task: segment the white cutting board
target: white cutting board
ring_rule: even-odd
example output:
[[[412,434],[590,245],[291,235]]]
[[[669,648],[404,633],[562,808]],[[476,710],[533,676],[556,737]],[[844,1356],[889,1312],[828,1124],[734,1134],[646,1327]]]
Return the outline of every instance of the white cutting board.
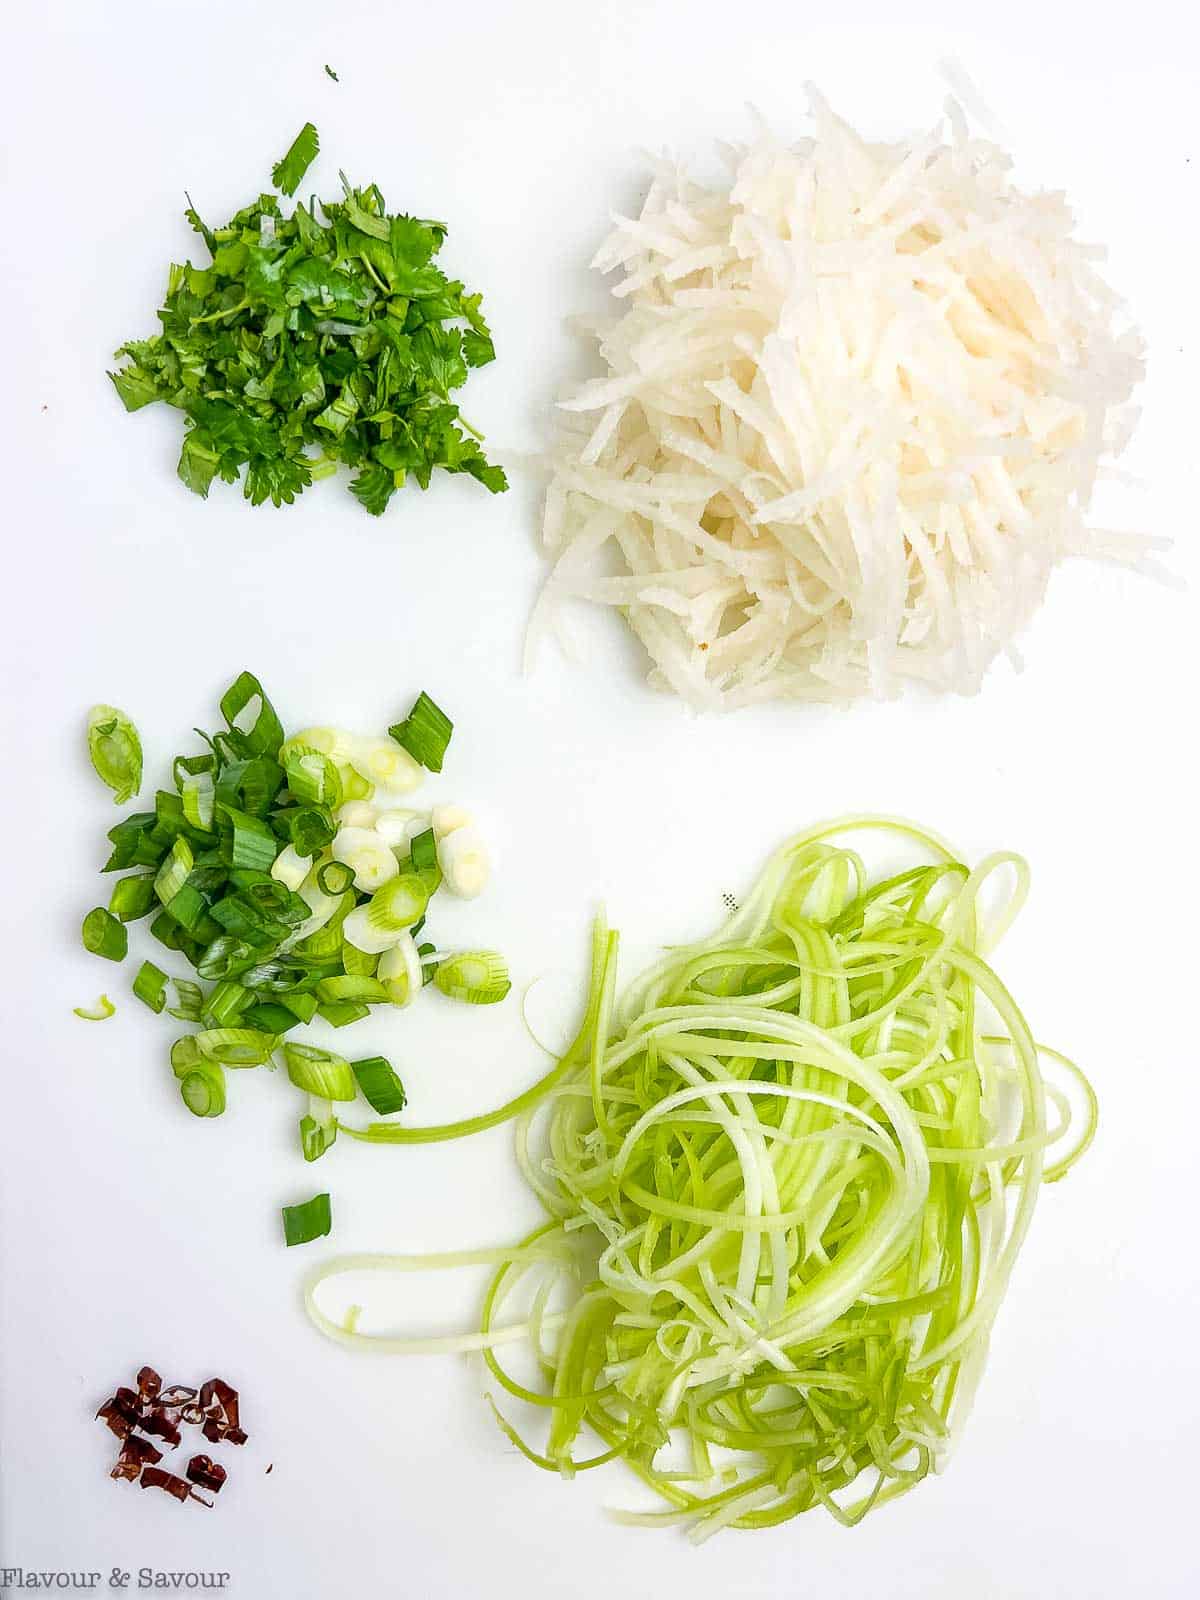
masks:
[[[591,661],[519,676],[520,634],[537,578],[534,481],[518,473],[501,501],[462,481],[401,495],[379,523],[331,484],[286,511],[253,510],[219,483],[204,505],[174,479],[180,422],[161,408],[125,417],[102,372],[119,341],[151,331],[168,261],[188,249],[183,190],[213,219],[248,200],[306,117],[321,128],[320,191],[336,190],[338,169],[380,184],[392,206],[449,220],[444,265],[485,294],[500,359],[470,381],[466,409],[499,448],[535,449],[557,384],[581,366],[561,318],[601,299],[585,268],[610,211],[638,201],[636,146],[696,148],[746,132],[745,101],[799,135],[807,77],[868,132],[893,137],[933,120],[944,93],[936,59],[959,56],[1002,117],[1023,185],[1066,188],[1145,327],[1152,353],[1143,427],[1127,462],[1150,486],[1104,507],[1109,522],[1178,535],[1177,569],[1196,576],[1197,24],[1176,7],[846,3],[816,9],[779,0],[393,5],[360,0],[98,6],[49,0],[8,19],[3,104],[6,569],[3,902],[3,1226],[0,1563],[28,1571],[173,1572],[225,1572],[237,1600],[363,1596],[890,1596],[892,1600],[1185,1596],[1198,1582],[1191,1492],[1197,1424],[1195,1192],[1195,599],[1109,570],[1064,570],[1025,643],[1026,673],[998,667],[978,701],[865,706],[847,715],[782,707],[700,722],[649,690],[614,617],[586,628]],[[317,1338],[298,1311],[297,1280],[321,1247],[282,1249],[278,1205],[330,1185],[338,1247],[412,1250],[505,1242],[535,1218],[502,1130],[458,1145],[396,1151],[339,1146],[314,1170],[295,1151],[296,1095],[265,1073],[237,1078],[225,1118],[202,1124],[181,1111],[164,1055],[172,1031],[127,996],[128,976],[81,952],[77,922],[107,887],[95,874],[116,811],[83,759],[82,716],[96,699],[127,707],[143,732],[152,782],[243,665],[261,673],[288,725],[321,720],[381,730],[426,686],[458,723],[441,795],[477,809],[494,843],[498,872],[485,900],[437,915],[443,937],[502,945],[519,984],[547,970],[582,971],[590,913],[601,899],[626,937],[627,972],[660,941],[700,934],[788,830],[849,807],[911,813],[977,855],[1003,845],[1029,855],[1035,890],[998,961],[1042,1037],[1079,1056],[1103,1105],[1097,1145],[1068,1182],[1046,1193],[1002,1315],[971,1427],[950,1472],[848,1534],[816,1513],[768,1534],[725,1534],[697,1553],[676,1533],[617,1528],[601,1508],[643,1501],[621,1466],[564,1484],[522,1462],[491,1423],[472,1361],[357,1359]],[[250,1441],[212,1513],[107,1481],[112,1442],[89,1409],[147,1360],[172,1381],[222,1374],[241,1388]],[[401,1065],[415,1119],[438,1120],[490,1105],[541,1070],[515,1014],[469,1015],[435,1004],[355,1031]],[[413,1330],[470,1326],[478,1284],[470,1279],[411,1284]],[[107,986],[120,1011],[100,1028],[70,1015]]]

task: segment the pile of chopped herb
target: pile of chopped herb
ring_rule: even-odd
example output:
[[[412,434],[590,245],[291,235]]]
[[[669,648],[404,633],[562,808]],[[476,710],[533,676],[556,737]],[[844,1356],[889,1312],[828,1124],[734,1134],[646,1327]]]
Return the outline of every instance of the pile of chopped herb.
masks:
[[[189,961],[201,981],[172,977],[154,961],[142,961],[131,990],[146,1006],[192,1026],[171,1047],[170,1060],[186,1107],[201,1118],[225,1111],[227,1070],[279,1065],[307,1099],[298,1137],[306,1161],[323,1156],[340,1130],[355,1138],[387,1142],[395,1131],[389,1122],[348,1125],[333,1110],[363,1099],[380,1118],[404,1107],[405,1091],[390,1063],[378,1055],[359,1060],[289,1037],[315,1019],[339,1029],[366,1017],[375,1005],[409,1006],[429,983],[453,1000],[489,1005],[504,998],[511,986],[503,958],[488,950],[446,952],[420,940],[431,900],[442,887],[462,899],[477,896],[487,876],[487,850],[459,807],[413,808],[409,802],[427,771],[440,771],[454,726],[425,693],[387,738],[359,738],[337,729],[314,727],[288,738],[257,677],[243,671],[220,700],[226,728],[201,738],[203,749],[175,757],[172,788],[157,791],[152,810],[133,812],[107,833],[113,849],[103,871],[120,873],[107,907],[97,906],[83,919],[83,945],[98,956],[121,962],[129,952],[128,924],[150,917],[149,932],[165,949]],[[140,782],[141,746],[131,723],[121,718],[128,734],[116,756],[105,746],[101,777],[131,794]],[[328,1196],[323,1218],[307,1208],[288,1225],[289,1244],[328,1231]]]
[[[171,264],[158,334],[122,345],[115,355],[128,363],[109,375],[128,411],[160,400],[180,408],[188,419],[177,473],[189,488],[206,497],[214,476],[236,483],[245,468],[244,494],[253,503],[290,504],[315,478],[330,475],[340,462],[355,471],[349,489],[376,516],[411,475],[426,489],[435,468],[471,475],[493,493],[507,488],[504,472],[483,455],[480,436],[449,398],[467,379],[469,369],[489,363],[496,355],[479,294],[471,294],[433,263],[447,232],[445,224],[388,212],[379,187],[353,188],[343,175],[341,200],[298,202],[286,216],[276,194],[263,193],[220,228],[209,228],[190,204],[185,215],[209,248],[209,266]],[[309,122],[271,172],[275,188],[291,197],[318,153],[318,132]]]

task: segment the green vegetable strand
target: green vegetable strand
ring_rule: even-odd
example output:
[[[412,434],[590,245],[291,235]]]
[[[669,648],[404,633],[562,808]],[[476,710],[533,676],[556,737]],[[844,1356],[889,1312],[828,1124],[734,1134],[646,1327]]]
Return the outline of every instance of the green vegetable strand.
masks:
[[[351,1347],[399,1353],[480,1349],[498,1388],[545,1415],[546,1445],[536,1449],[497,1411],[504,1434],[531,1462],[567,1477],[619,1457],[660,1496],[663,1510],[618,1513],[622,1522],[685,1526],[696,1543],[727,1527],[765,1528],[821,1506],[846,1525],[911,1489],[943,1463],[970,1407],[996,1316],[1041,1190],[1077,1162],[1095,1132],[1096,1098],[1075,1066],[1035,1043],[1025,1019],[987,958],[1024,900],[1029,873],[1021,857],[997,852],[971,870],[939,838],[894,819],[856,816],[803,832],[778,850],[740,906],[711,939],[674,947],[615,999],[615,937],[597,927],[586,1013],[578,1038],[539,1084],[491,1114],[440,1127],[342,1131],[391,1143],[459,1137],[516,1117],[517,1161],[547,1220],[513,1248],[421,1256],[350,1256],[321,1265],[304,1286],[309,1317],[325,1335]],[[321,1309],[320,1288],[343,1273],[421,1271],[476,1263],[494,1266],[478,1332],[435,1339],[363,1335]],[[916,859],[908,869],[873,873],[859,843],[864,836]],[[499,1363],[500,1346],[526,1344],[543,1379],[530,1386]],[[525,1310],[504,1316],[514,1292]]]

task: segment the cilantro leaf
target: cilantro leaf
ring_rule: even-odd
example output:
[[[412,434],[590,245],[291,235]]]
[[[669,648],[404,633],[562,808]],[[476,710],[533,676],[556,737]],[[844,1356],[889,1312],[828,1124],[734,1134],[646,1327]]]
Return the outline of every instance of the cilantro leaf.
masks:
[[[272,170],[272,181],[277,189],[289,196],[294,194],[308,169],[319,153],[319,139],[316,127],[310,122],[306,122],[282,159],[275,164]]]
[[[395,473],[378,464],[373,464],[359,472],[350,482],[350,490],[369,513],[375,515],[382,515],[396,487]]]

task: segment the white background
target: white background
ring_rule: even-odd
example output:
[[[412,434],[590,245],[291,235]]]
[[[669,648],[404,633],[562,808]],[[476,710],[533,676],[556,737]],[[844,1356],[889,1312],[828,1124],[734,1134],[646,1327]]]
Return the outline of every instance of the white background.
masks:
[[[429,4],[160,2],[23,6],[5,27],[3,255],[5,569],[2,901],[3,1433],[0,1562],[27,1568],[227,1569],[239,1600],[357,1596],[642,1596],[1122,1597],[1195,1594],[1196,1313],[1195,597],[1106,569],[1063,570],[1025,642],[1025,674],[998,667],[978,700],[823,711],[780,707],[699,722],[648,690],[615,618],[598,621],[590,667],[548,659],[532,681],[519,676],[519,638],[538,574],[533,479],[496,501],[466,481],[403,494],[379,522],[329,484],[286,511],[253,510],[219,483],[204,504],[174,479],[180,423],[162,408],[125,417],[102,372],[119,341],[151,331],[168,260],[196,247],[181,218],[184,187],[214,220],[248,199],[306,117],[321,128],[320,190],[335,190],[337,168],[380,183],[393,207],[449,219],[444,265],[484,292],[501,358],[470,382],[468,411],[499,448],[535,449],[557,385],[579,362],[561,319],[601,294],[584,270],[610,210],[637,203],[636,146],[690,148],[744,133],[749,100],[783,130],[801,132],[806,78],[869,133],[893,137],[938,115],[938,57],[960,56],[1004,121],[1023,184],[1066,188],[1150,339],[1144,420],[1128,462],[1150,485],[1103,508],[1105,521],[1176,536],[1175,568],[1196,579],[1197,29],[1174,4],[766,2]],[[219,1122],[184,1115],[164,1055],[172,1029],[127,996],[128,975],[80,951],[77,922],[111,883],[95,877],[116,812],[86,766],[81,729],[91,701],[124,705],[143,731],[152,783],[242,665],[261,673],[289,726],[321,720],[380,730],[427,686],[458,721],[441,797],[469,802],[486,820],[500,866],[488,898],[437,918],[442,936],[504,946],[519,984],[548,969],[579,971],[596,902],[625,930],[627,971],[660,941],[698,934],[788,830],[849,807],[908,813],[951,835],[970,856],[1008,845],[1032,859],[1035,892],[1000,961],[1041,1036],[1077,1055],[1094,1077],[1104,1112],[1096,1147],[1068,1182],[1046,1193],[1000,1320],[972,1425],[950,1472],[848,1534],[817,1513],[769,1533],[725,1535],[696,1553],[676,1534],[615,1528],[601,1509],[639,1499],[620,1466],[564,1484],[520,1461],[486,1414],[481,1369],[464,1360],[357,1359],[317,1338],[299,1313],[296,1283],[314,1253],[281,1248],[278,1205],[330,1185],[339,1247],[417,1249],[505,1242],[535,1218],[502,1130],[459,1145],[397,1151],[341,1146],[310,1170],[295,1150],[296,1097],[276,1077],[240,1074]],[[176,1381],[221,1373],[241,1387],[251,1439],[213,1513],[106,1480],[113,1442],[89,1413],[145,1360]],[[357,1030],[401,1064],[416,1119],[437,1120],[493,1103],[541,1069],[514,1015],[473,1017],[431,1000],[424,1014]],[[412,1283],[412,1328],[470,1325],[475,1284]],[[107,986],[120,1009],[102,1028],[70,1014]]]

